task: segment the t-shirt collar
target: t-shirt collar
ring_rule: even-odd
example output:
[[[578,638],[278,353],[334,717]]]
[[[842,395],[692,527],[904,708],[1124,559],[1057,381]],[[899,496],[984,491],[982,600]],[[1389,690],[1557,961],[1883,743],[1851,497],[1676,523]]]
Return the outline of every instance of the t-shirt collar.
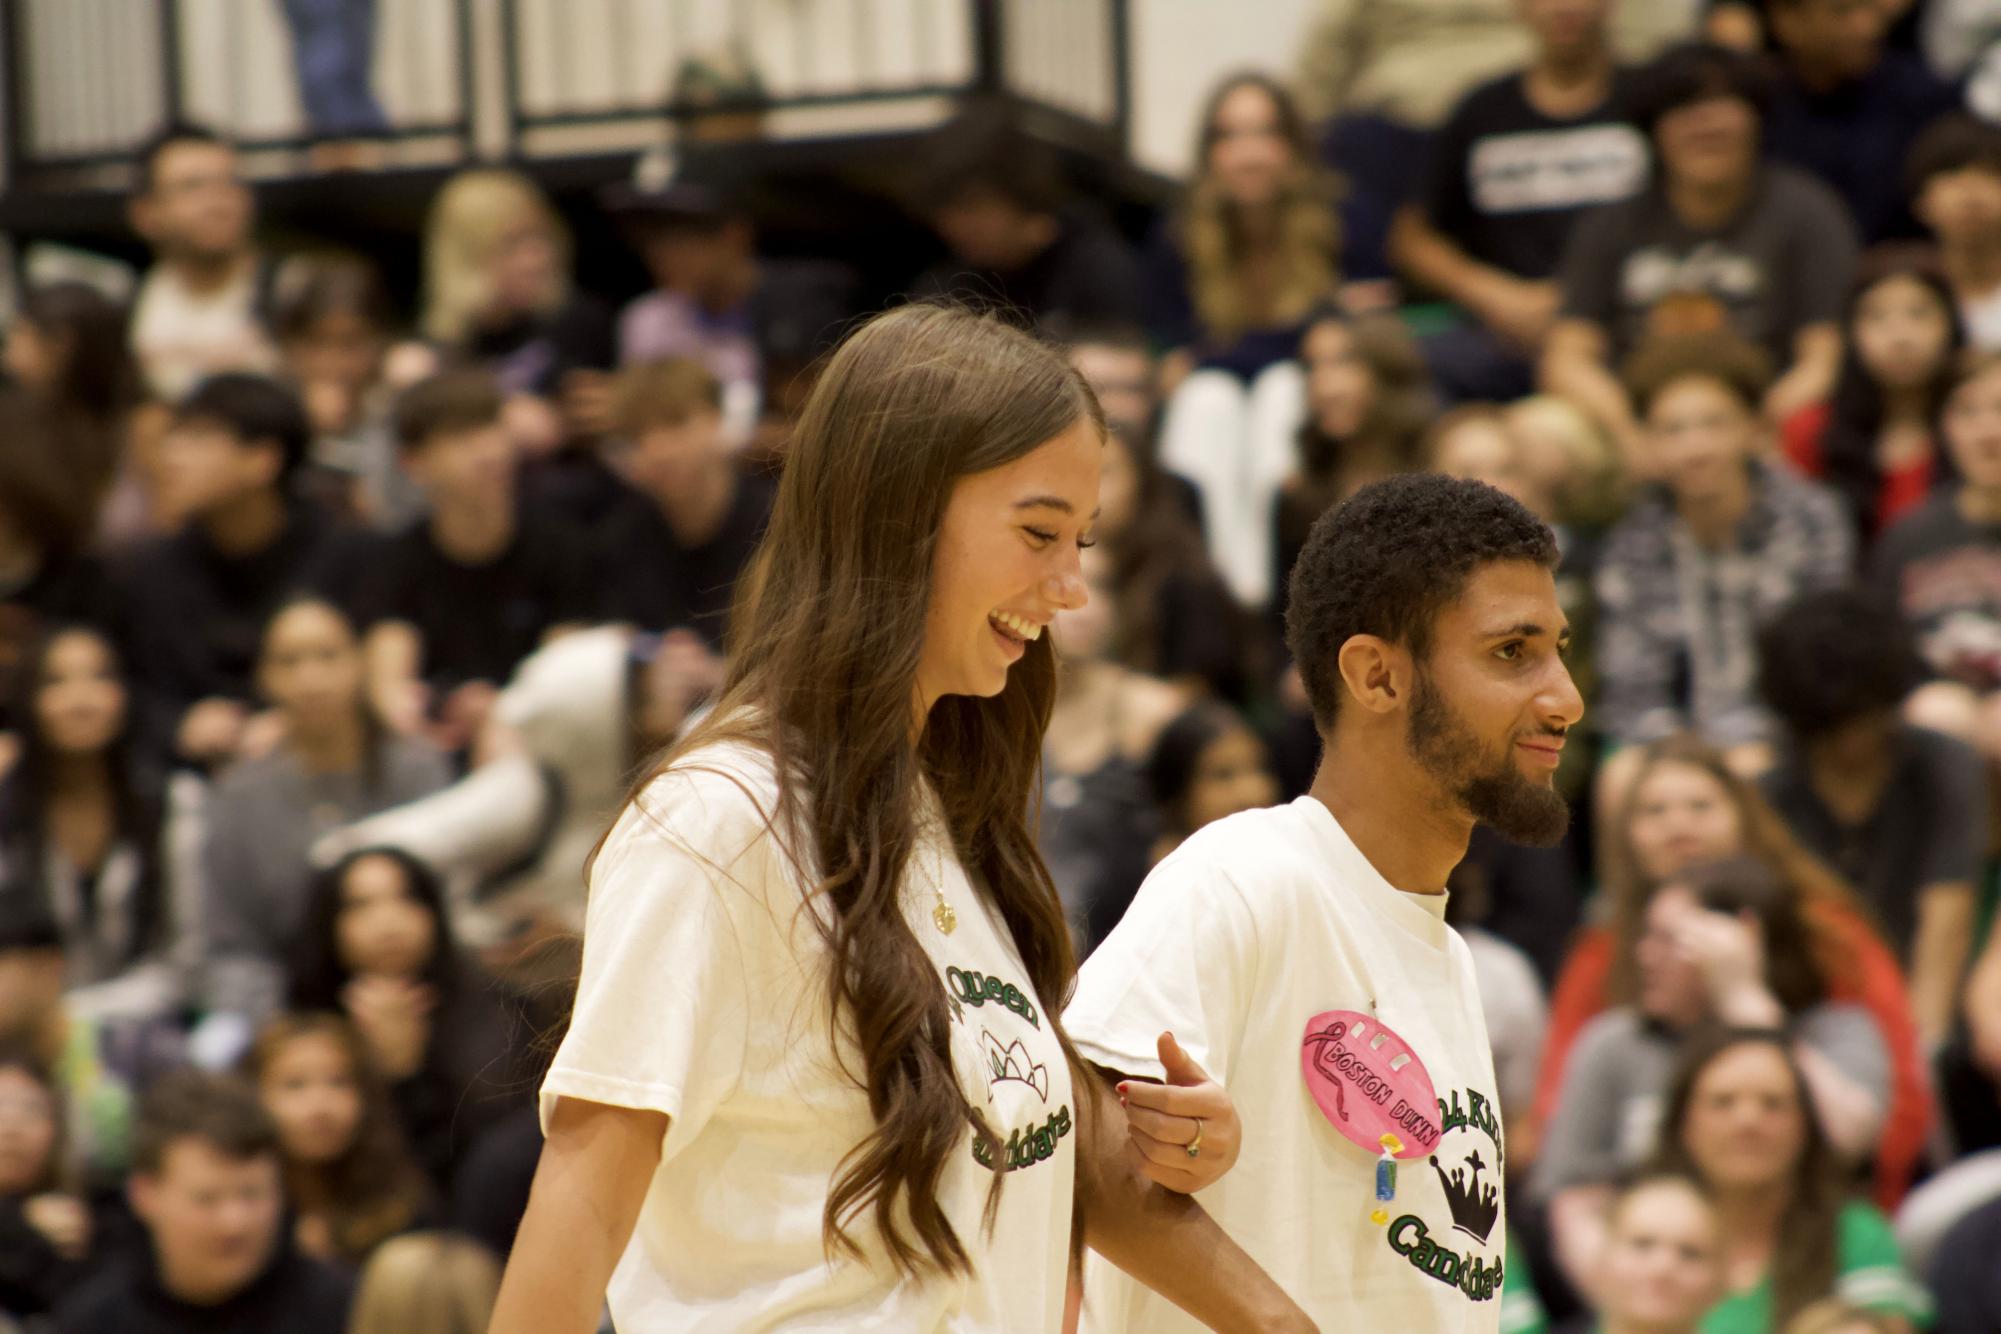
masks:
[[[1390,884],[1364,855],[1328,807],[1317,798],[1305,794],[1292,804],[1316,835],[1330,867],[1373,910],[1429,947],[1444,950],[1447,938],[1445,916],[1450,891],[1430,894],[1403,891]]]

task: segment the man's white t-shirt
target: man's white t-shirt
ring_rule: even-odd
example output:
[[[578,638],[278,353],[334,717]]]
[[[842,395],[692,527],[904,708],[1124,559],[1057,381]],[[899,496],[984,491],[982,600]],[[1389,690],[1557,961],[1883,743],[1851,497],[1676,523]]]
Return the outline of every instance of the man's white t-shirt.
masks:
[[[266,372],[277,368],[277,353],[257,315],[258,265],[247,261],[233,278],[214,291],[198,293],[188,287],[177,272],[164,265],[156,265],[141,284],[134,305],[129,338],[150,390],[167,401],[176,401],[207,376],[226,371]]]
[[[1243,1125],[1243,1149],[1234,1170],[1198,1196],[1206,1210],[1325,1329],[1418,1333],[1498,1330],[1505,1235],[1500,1206],[1504,1152],[1491,1056],[1469,952],[1443,919],[1446,897],[1396,891],[1366,860],[1324,804],[1305,796],[1287,806],[1238,814],[1203,828],[1152,872],[1119,925],[1087,960],[1064,1023],[1084,1059],[1125,1074],[1160,1078],[1155,1041],[1164,1029],[1231,1094]],[[1309,1019],[1335,1009],[1373,1015],[1408,1044],[1430,1073],[1444,1133],[1433,1156],[1401,1160],[1386,1225],[1373,1224],[1377,1155],[1349,1141],[1326,1120],[1304,1082],[1301,1049]],[[1195,1332],[1203,1327],[1093,1255],[1086,1258],[1085,1331]]]
[[[937,1194],[975,1265],[970,1277],[899,1280],[866,1216],[849,1229],[869,1258],[827,1257],[821,1213],[841,1161],[874,1127],[852,1040],[832,1041],[823,945],[797,875],[766,821],[778,798],[768,754],[721,743],[691,753],[646,787],[616,822],[590,874],[582,972],[571,1025],[540,1092],[544,1126],[558,1096],[665,1113],[670,1118],[659,1165],[607,1294],[620,1334],[666,1331],[1051,1331],[1061,1326],[1071,1224],[1076,1116],[1065,1056],[1002,921],[973,891],[941,831],[924,835],[913,855],[903,907],[951,999],[953,1052],[961,1088],[1001,1139],[1008,1165],[992,1230],[982,1224],[993,1174],[978,1158],[970,1126],[947,1163]],[[935,875],[958,918],[949,936],[932,922]]]

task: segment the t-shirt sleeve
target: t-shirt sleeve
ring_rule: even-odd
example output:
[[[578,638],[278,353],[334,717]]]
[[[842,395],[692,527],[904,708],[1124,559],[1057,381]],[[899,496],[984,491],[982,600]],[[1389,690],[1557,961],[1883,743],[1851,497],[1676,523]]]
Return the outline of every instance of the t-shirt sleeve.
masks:
[[[1592,211],[1580,218],[1566,246],[1559,273],[1562,296],[1561,313],[1564,317],[1590,321],[1609,331],[1615,326],[1618,309],[1618,273],[1622,257],[1631,247],[1631,238],[1623,234],[1624,205],[1613,203]]]
[[[1860,1005],[1822,1004],[1806,1012],[1798,1023],[1798,1037],[1825,1057],[1850,1080],[1873,1096],[1879,1108],[1889,1107],[1892,1077],[1890,1055],[1871,1014]]]
[[[1898,1313],[1921,1327],[1929,1325],[1933,1310],[1932,1299],[1921,1283],[1905,1268],[1889,1223],[1875,1208],[1861,1203],[1852,1203],[1843,1208],[1838,1225],[1839,1269],[1835,1285],[1835,1296],[1866,1309]]]
[[[712,774],[671,772],[658,779],[619,817],[590,872],[582,967],[570,1025],[540,1091],[544,1125],[558,1096],[665,1114],[671,1119],[663,1159],[696,1135],[742,1075],[750,1033],[753,974],[765,972],[779,943],[770,923],[765,878],[772,869],[765,838],[744,848],[746,822],[719,786],[731,780]]]
[[[1924,737],[1933,777],[1928,813],[1929,827],[1922,841],[1923,863],[1913,882],[1920,888],[1947,883],[1973,883],[1978,877],[1986,838],[1987,792],[1984,768],[1978,753],[1953,737]]]
[[[1842,303],[1861,246],[1854,225],[1839,197],[1816,181],[1802,179],[1788,249],[1796,278],[1791,287],[1798,303],[1787,326],[1792,333],[1808,325],[1838,323],[1842,317]]]
[[[1466,182],[1472,127],[1469,119],[1474,109],[1463,100],[1432,140],[1426,154],[1424,172],[1416,201],[1426,220],[1433,228],[1460,243],[1472,219],[1472,208]]]
[[[1626,1100],[1643,1090],[1632,1088],[1627,1055],[1635,1036],[1628,1018],[1615,1012],[1595,1019],[1580,1035],[1567,1060],[1556,1111],[1532,1169],[1531,1189],[1535,1197],[1545,1202],[1566,1188],[1610,1183],[1618,1173],[1619,1130]]]
[[[1191,849],[1168,858],[1148,877],[1118,925],[1086,960],[1063,1022],[1083,1058],[1119,1073],[1158,1079],[1164,1075],[1156,1053],[1160,1033],[1172,1030],[1179,1045],[1218,1081],[1226,1084],[1242,1025],[1245,996],[1258,972],[1255,924],[1247,898],[1210,856]]]

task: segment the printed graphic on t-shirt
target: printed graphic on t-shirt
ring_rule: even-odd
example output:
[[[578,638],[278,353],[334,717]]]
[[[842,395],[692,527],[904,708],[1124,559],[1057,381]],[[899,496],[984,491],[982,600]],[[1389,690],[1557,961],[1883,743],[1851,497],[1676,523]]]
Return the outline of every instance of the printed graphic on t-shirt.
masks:
[[[1647,333],[1664,335],[1709,332],[1726,327],[1730,312],[1754,305],[1764,291],[1768,277],[1758,259],[1711,240],[1683,253],[1663,245],[1649,245],[1633,251],[1620,268],[1620,298],[1628,310],[1646,312]]]
[[[1050,1108],[1051,1075],[1046,1063],[1037,1063],[1020,1037],[1007,1034],[1008,1023],[1024,1023],[1038,1031],[1042,1024],[1028,988],[982,971],[950,965],[944,974],[953,1023],[977,1034],[977,1043],[990,1106],[990,1129],[1005,1141],[996,1143],[976,1133],[969,1144],[973,1159],[990,1170],[998,1160],[1004,1172],[1037,1166],[1054,1156],[1061,1140],[1073,1131],[1073,1114],[1067,1102]]]
[[[1435,1198],[1421,1181],[1412,1195],[1415,1202],[1441,1198],[1450,1221],[1429,1210],[1400,1213],[1388,1225],[1384,1237],[1389,1249],[1429,1279],[1455,1288],[1472,1301],[1489,1301],[1499,1295],[1504,1275],[1503,1259],[1487,1245],[1502,1212],[1504,1155],[1501,1129],[1492,1098],[1471,1088],[1456,1089],[1438,1100],[1442,1138],[1426,1163],[1439,1189]]]
[[[1913,559],[1902,569],[1897,592],[1899,606],[1916,631],[1917,649],[1936,674],[1984,691],[2001,683],[2001,551],[1988,544],[1968,544]]]
[[[1649,158],[1645,141],[1633,127],[1621,124],[1603,124],[1576,128],[1523,131],[1480,138],[1473,145],[1467,159],[1468,192],[1477,211],[1490,215],[1575,208],[1620,201],[1636,193],[1643,183]]]

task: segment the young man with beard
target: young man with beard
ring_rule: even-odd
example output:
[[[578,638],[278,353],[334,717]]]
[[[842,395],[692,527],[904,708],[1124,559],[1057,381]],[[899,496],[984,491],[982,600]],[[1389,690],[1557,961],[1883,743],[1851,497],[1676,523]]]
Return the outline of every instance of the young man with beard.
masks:
[[[1287,806],[1230,816],[1195,834],[1153,872],[1120,925],[1088,960],[1064,1020],[1078,1049],[1129,1097],[1136,1143],[1153,1161],[1190,1166],[1203,1144],[1149,1109],[1175,1111],[1173,1090],[1142,1086],[1167,1074],[1155,1051],[1180,1062],[1163,1030],[1231,1092],[1243,1122],[1241,1161],[1200,1196],[1205,1207],[1324,1329],[1383,1329],[1405,1334],[1498,1329],[1505,1247],[1501,1195],[1505,1147],[1484,1020],[1467,947],[1445,923],[1446,880],[1478,823],[1518,841],[1552,845],[1566,830],[1569,809],[1551,784],[1565,737],[1584,709],[1563,658],[1569,631],[1551,579],[1558,554],[1552,533],[1518,503],[1482,483],[1417,474],[1374,483],[1319,520],[1292,575],[1286,629],[1325,749],[1309,794]],[[1084,1329],[1165,1332],[1199,1327],[1095,1261],[1086,1265]]]

